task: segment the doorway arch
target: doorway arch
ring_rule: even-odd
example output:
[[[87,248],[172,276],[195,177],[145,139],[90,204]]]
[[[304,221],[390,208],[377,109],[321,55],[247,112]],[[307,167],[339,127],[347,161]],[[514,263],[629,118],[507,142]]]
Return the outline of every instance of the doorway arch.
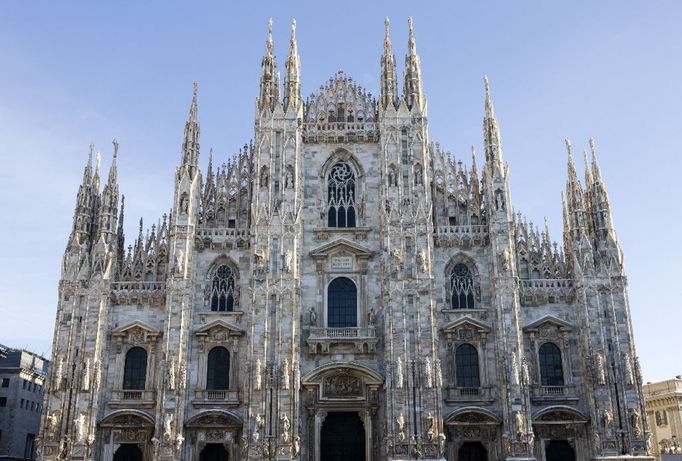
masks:
[[[357,412],[330,412],[325,419],[321,430],[320,461],[365,461],[365,432],[363,423]]]
[[[546,446],[545,450],[546,454],[546,461],[576,461],[575,451],[568,442],[567,440],[551,440],[546,442]]]
[[[117,450],[114,454],[113,461],[143,461],[143,456],[142,452],[136,444],[122,444]]]
[[[481,442],[464,442],[461,446],[458,452],[458,461],[488,461],[487,451]]]
[[[228,453],[222,444],[209,443],[205,446],[201,452],[200,457],[200,461],[228,461],[229,459]]]

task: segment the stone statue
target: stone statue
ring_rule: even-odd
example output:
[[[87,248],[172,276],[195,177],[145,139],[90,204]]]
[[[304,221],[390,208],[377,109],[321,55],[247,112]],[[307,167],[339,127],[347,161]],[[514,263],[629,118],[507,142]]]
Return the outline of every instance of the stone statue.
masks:
[[[182,434],[177,434],[177,435],[174,442],[175,446],[175,451],[178,456],[181,452],[182,447],[184,440],[184,436],[183,438]]]
[[[180,390],[184,390],[186,385],[187,375],[187,370],[186,363],[183,361],[180,366],[179,378],[178,383],[178,387]]]
[[[176,274],[182,274],[183,270],[184,253],[182,249],[178,248],[179,249],[176,249],[174,261],[175,271]]]
[[[282,431],[282,438],[284,443],[288,443],[289,441],[290,435],[289,431],[291,426],[290,421],[285,412],[280,418]]]
[[[283,363],[282,370],[282,387],[284,390],[288,390],[290,386],[290,364],[288,358],[285,358]]]
[[[257,359],[256,363],[255,376],[255,386],[256,390],[261,390],[262,386],[262,363],[260,359]]]
[[[263,426],[264,425],[264,421],[261,415],[260,414],[256,414],[255,418],[253,435],[252,435],[254,443],[258,444],[260,437],[260,430]]]
[[[292,250],[287,250],[285,256],[285,261],[284,268],[285,272],[289,273],[292,271],[293,267],[293,255],[291,251]]]
[[[507,273],[510,271],[511,267],[511,254],[508,248],[506,248],[500,253],[499,258],[501,267],[503,272]]]
[[[601,454],[601,440],[598,432],[594,431],[592,435],[592,439],[593,449],[596,454]]]
[[[55,386],[55,390],[61,390],[63,385],[64,371],[64,362],[63,358],[60,358],[56,369],[55,376],[55,380],[56,384]]]
[[[510,371],[511,377],[510,375],[511,385],[519,385],[519,372],[517,355],[515,351],[512,351],[511,355],[510,364],[511,369]]]
[[[100,386],[101,382],[101,362],[97,359],[94,364],[94,373],[93,386],[95,390],[98,390]]]
[[[645,440],[646,454],[651,454],[652,448],[652,433],[648,431],[647,431],[645,435]]]
[[[367,314],[367,316],[368,326],[374,326],[375,322],[375,313],[373,308],[370,308],[370,309]]]
[[[293,171],[291,168],[288,168],[286,173],[285,184],[285,189],[293,188],[294,186]]]
[[[515,411],[514,414],[516,434],[517,440],[520,441],[525,433],[525,422],[523,414],[521,411]]]
[[[167,386],[168,390],[173,391],[175,390],[175,361],[176,360],[172,359],[167,363]]]
[[[433,386],[433,372],[431,363],[431,359],[427,357],[425,363],[425,380],[426,388],[432,388]]]
[[[85,416],[82,412],[74,419],[75,435],[75,442],[80,444],[84,442],[85,438]]]
[[[603,415],[602,418],[604,427],[606,431],[606,433],[609,437],[612,436],[613,413],[608,409],[607,409],[603,411]]]
[[[496,210],[499,211],[503,211],[505,208],[505,201],[503,192],[501,189],[497,189],[495,193],[495,200]]]
[[[427,416],[427,437],[429,441],[434,441],[437,432],[436,427],[436,422],[434,416],[429,412]]]
[[[153,461],[158,461],[159,457],[160,445],[160,441],[158,438],[154,437],[151,439],[152,447],[152,457]]]
[[[417,261],[419,268],[420,272],[425,273],[427,270],[427,259],[426,252],[423,248],[418,252],[417,257]]]
[[[631,386],[634,382],[634,376],[631,358],[629,354],[625,354],[624,357],[625,374],[625,378],[626,384]]]
[[[316,327],[317,325],[317,315],[315,310],[314,307],[311,307],[310,309],[309,318],[309,322],[310,326]]]
[[[401,441],[401,442],[405,440],[405,433],[404,431],[405,421],[403,413],[400,413],[396,420],[396,421],[398,428],[398,440]]]
[[[442,432],[438,434],[437,446],[438,444],[438,454],[441,458],[444,456],[445,448],[446,437],[444,433],[443,434]]]
[[[53,412],[46,417],[46,435],[49,440],[54,440],[59,422],[59,417],[57,413]]]
[[[596,357],[597,377],[597,381],[599,385],[606,385],[606,375],[604,362],[604,358],[602,353],[598,353]]]
[[[642,433],[642,424],[640,412],[636,409],[631,409],[631,421],[633,429],[633,435],[636,437],[641,437]]]
[[[163,424],[164,430],[163,438],[166,442],[170,442],[172,438],[173,422],[174,417],[173,413],[168,412],[164,416]]]
[[[506,433],[502,435],[502,444],[504,455],[505,458],[509,458],[512,454],[512,449],[510,437],[507,433]]]
[[[521,370],[521,379],[523,384],[526,385],[530,384],[530,376],[528,363],[525,357],[522,359]]]
[[[90,360],[89,358],[84,361],[84,365],[82,378],[81,383],[81,389],[84,391],[89,391],[90,389]]]
[[[300,453],[300,436],[296,436],[293,438],[292,447],[292,455],[293,457],[297,457]]]
[[[399,390],[403,388],[403,371],[402,358],[398,357],[396,369],[396,386]]]

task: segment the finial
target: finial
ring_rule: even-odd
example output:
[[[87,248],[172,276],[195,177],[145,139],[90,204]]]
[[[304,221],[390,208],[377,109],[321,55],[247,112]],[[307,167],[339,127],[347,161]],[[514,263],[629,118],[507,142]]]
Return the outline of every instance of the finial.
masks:
[[[273,22],[271,17],[268,21],[268,36],[266,42],[266,47],[268,54],[272,54],[273,48],[273,36],[272,38]]]
[[[489,95],[490,92],[489,87],[489,82],[487,74],[483,76],[485,91],[486,95]]]
[[[390,25],[390,21],[389,17],[386,17],[384,22],[385,24],[385,29],[387,33],[388,33]]]
[[[589,139],[589,144],[591,152],[593,158],[595,157],[596,151],[594,140],[591,136]]]
[[[94,143],[92,141],[89,146],[88,163],[90,165],[91,165],[92,157],[95,147]]]
[[[296,18],[292,19],[291,28],[292,36],[292,40],[296,39],[295,38],[296,28]]]
[[[114,156],[113,154],[114,159],[116,159],[118,154],[119,146],[118,140],[114,139],[113,138],[112,142],[114,149]]]
[[[484,75],[483,81],[484,79],[485,97],[485,112],[487,118],[494,118],[494,111],[492,99],[490,92],[490,87],[488,77],[487,75]]]
[[[193,97],[196,99],[198,92],[198,81],[195,80],[193,83]]]
[[[572,146],[571,142],[569,138],[565,138],[565,143],[568,155],[568,156],[572,158]]]
[[[409,17],[408,18],[408,23],[409,33],[412,34],[413,32],[413,20],[411,16]]]
[[[409,17],[408,20],[409,35],[408,39],[408,43],[409,53],[416,53],[416,47],[414,34],[413,27],[413,22],[412,17]]]
[[[96,173],[99,174],[101,161],[101,154],[98,150],[96,154]]]

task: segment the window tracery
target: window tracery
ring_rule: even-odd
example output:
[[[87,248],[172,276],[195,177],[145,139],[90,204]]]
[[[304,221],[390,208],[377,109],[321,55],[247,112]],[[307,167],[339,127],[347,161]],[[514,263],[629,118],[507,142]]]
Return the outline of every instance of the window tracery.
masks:
[[[474,286],[474,280],[472,272],[466,264],[462,263],[457,263],[452,268],[450,275],[450,300],[452,309],[471,309],[475,307]]]
[[[224,264],[217,268],[211,282],[210,296],[211,310],[220,312],[229,311],[233,311],[235,306],[235,275],[232,269],[228,265]]]
[[[328,198],[328,227],[337,227],[341,228],[356,227],[356,204],[355,200],[356,192],[356,181],[355,174],[349,164],[344,162],[339,162],[332,166],[327,178]]]

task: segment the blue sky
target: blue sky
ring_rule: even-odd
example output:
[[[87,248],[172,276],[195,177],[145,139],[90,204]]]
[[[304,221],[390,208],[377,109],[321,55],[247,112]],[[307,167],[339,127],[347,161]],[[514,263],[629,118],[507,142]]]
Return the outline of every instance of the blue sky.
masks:
[[[268,18],[273,17],[276,55],[282,70],[287,50],[290,19],[296,17],[304,96],[309,94],[340,68],[371,91],[378,94],[379,59],[382,47],[384,17],[391,17],[393,44],[401,73],[406,48],[408,16],[413,16],[429,110],[430,136],[467,162],[471,144],[480,148],[482,140],[483,93],[482,76],[488,74],[500,123],[505,159],[509,162],[514,206],[540,225],[546,215],[554,239],[561,241],[560,196],[566,177],[565,137],[571,137],[577,156],[594,136],[628,270],[633,327],[646,381],[662,380],[682,373],[678,350],[682,311],[677,291],[682,257],[678,236],[682,221],[680,201],[680,107],[682,100],[682,4],[678,1],[504,1],[474,2],[413,2],[280,2],[210,2],[138,1],[5,2],[0,19],[0,192],[2,257],[0,267],[0,342],[47,353],[51,345],[61,256],[71,227],[75,197],[91,140],[102,153],[105,172],[110,164],[113,137],[120,141],[119,179],[126,201],[127,235],[134,236],[140,215],[150,225],[171,207],[173,177],[194,80],[199,80],[199,114],[202,130],[202,165],[211,146],[218,160],[224,160],[252,137],[255,98]]]

